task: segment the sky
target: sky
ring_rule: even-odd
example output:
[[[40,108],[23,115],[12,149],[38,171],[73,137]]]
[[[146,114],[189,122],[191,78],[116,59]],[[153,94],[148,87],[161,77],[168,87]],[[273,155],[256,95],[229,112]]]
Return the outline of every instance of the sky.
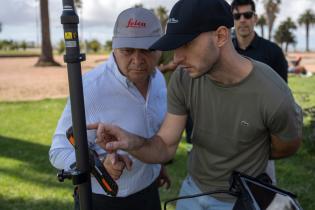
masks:
[[[77,11],[80,18],[79,33],[79,39],[97,39],[104,44],[106,40],[110,40],[112,36],[112,32],[115,20],[120,12],[139,3],[143,4],[145,8],[155,8],[161,5],[166,7],[169,12],[177,0],[82,0],[83,4],[82,12]],[[32,41],[36,43],[40,43],[40,30],[39,7],[39,0],[0,0],[0,21],[2,24],[2,30],[0,33],[0,39],[7,39]],[[315,0],[282,0],[279,13],[275,23],[274,30],[276,29],[280,22],[289,17],[296,21],[301,13],[310,8],[315,12]],[[52,42],[55,46],[63,37],[63,30],[60,21],[60,16],[62,12],[62,0],[49,0],[50,30]],[[305,50],[305,26],[298,26],[298,28],[294,33],[298,42],[296,50]],[[315,51],[315,25],[310,30],[310,49]],[[262,0],[256,0],[256,9],[258,16],[264,12],[262,4]],[[260,28],[257,27],[256,30],[259,35]],[[265,28],[265,36],[267,36],[267,28]]]

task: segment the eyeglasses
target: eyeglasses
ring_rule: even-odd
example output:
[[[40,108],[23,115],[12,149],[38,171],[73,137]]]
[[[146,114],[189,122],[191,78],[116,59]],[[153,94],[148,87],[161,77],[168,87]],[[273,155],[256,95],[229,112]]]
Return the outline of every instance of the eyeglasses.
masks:
[[[241,17],[243,15],[245,19],[249,19],[252,18],[252,17],[255,13],[252,11],[247,11],[249,12],[239,13],[235,13],[234,12],[233,17],[235,20],[239,20]]]

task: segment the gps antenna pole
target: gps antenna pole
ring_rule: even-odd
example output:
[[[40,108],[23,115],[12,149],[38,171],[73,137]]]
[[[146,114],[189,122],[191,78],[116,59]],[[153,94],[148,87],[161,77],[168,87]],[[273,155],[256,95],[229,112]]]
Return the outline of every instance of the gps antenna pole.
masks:
[[[80,182],[78,185],[79,201],[81,210],[92,210],[92,205],[91,184],[90,177],[89,158],[86,128],[86,124],[84,103],[82,82],[81,69],[81,61],[85,61],[85,55],[80,53],[78,34],[78,27],[79,19],[75,9],[73,0],[63,0],[63,11],[61,17],[61,23],[63,24],[66,53],[64,56],[64,60],[67,64],[69,85],[70,98],[71,106],[73,129],[75,141],[76,168],[79,172]]]

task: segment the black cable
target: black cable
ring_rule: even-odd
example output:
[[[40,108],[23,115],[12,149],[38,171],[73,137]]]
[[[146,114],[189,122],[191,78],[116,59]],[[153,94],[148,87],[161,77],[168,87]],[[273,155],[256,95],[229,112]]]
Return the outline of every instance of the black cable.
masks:
[[[217,191],[211,191],[203,193],[196,194],[185,196],[183,196],[171,199],[165,201],[164,206],[164,210],[166,210],[166,207],[168,203],[178,200],[187,199],[197,197],[208,195],[216,194],[220,194],[224,193],[237,197],[238,195],[238,193],[233,192],[226,190],[219,190]]]

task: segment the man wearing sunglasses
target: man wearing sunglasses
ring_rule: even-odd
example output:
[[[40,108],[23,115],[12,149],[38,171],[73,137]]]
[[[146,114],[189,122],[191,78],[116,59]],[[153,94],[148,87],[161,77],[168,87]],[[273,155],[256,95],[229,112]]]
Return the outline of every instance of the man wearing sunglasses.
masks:
[[[235,34],[236,35],[233,39],[233,43],[236,49],[239,53],[243,55],[254,59],[264,63],[270,66],[274,70],[287,82],[287,73],[288,65],[284,55],[280,47],[279,47],[274,43],[267,40],[259,36],[255,33],[254,28],[257,22],[257,16],[255,12],[255,4],[253,0],[232,0],[231,7],[233,15],[234,20]]]

